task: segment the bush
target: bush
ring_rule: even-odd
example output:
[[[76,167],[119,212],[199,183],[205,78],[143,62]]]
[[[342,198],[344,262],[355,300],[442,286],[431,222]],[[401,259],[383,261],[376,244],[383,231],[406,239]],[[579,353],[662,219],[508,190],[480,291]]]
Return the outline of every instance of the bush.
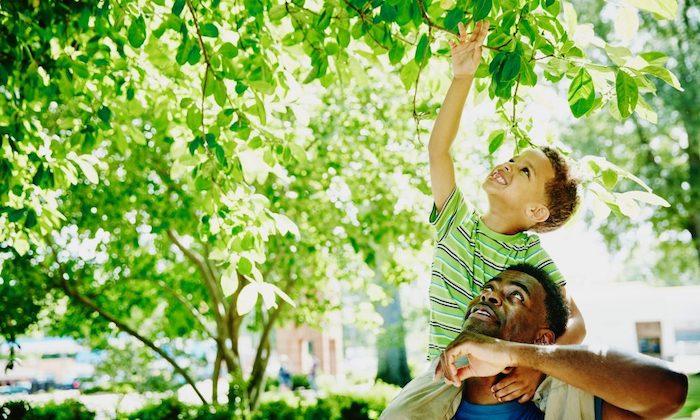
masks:
[[[91,420],[95,418],[95,413],[87,409],[84,405],[77,401],[73,400],[69,400],[61,403],[55,403],[51,402],[42,406],[30,407],[26,402],[16,401],[5,403],[0,409],[0,418],[5,419],[52,420]]]
[[[299,420],[303,419],[303,409],[299,407],[290,407],[285,401],[279,400],[281,401],[274,401],[261,404],[256,411],[253,417],[253,420]]]
[[[208,407],[202,406],[197,411],[195,415],[195,420],[231,420],[232,416],[228,410],[227,406],[212,406]]]
[[[279,380],[276,378],[268,378],[265,383],[264,391],[268,391],[278,389],[279,387]]]
[[[182,419],[187,419],[192,417],[188,411],[188,407],[183,404],[174,398],[168,398],[157,403],[148,405],[135,412],[129,414],[128,419],[131,420],[159,420]]]
[[[26,402],[22,401],[11,401],[4,404],[0,407],[0,418],[3,419],[13,420],[18,419],[23,419],[31,409],[31,408]]]
[[[293,375],[292,376],[292,389],[295,390],[299,388],[303,388],[308,389],[310,388],[310,384],[307,375],[295,374]]]
[[[62,420],[91,420],[95,418],[95,413],[89,410],[81,403],[75,400],[68,400],[59,404],[51,403],[33,408],[27,417],[29,419]]]

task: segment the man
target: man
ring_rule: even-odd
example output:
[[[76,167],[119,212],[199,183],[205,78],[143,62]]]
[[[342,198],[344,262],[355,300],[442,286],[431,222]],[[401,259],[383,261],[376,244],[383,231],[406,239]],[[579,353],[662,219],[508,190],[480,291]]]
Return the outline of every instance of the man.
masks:
[[[564,300],[558,288],[543,271],[528,265],[518,265],[509,268],[486,283],[479,296],[470,303],[462,333],[445,349],[435,368],[435,376],[449,385],[434,381],[429,375],[420,376],[407,385],[382,414],[381,419],[441,419],[570,418],[604,419],[669,416],[682,407],[687,394],[687,377],[671,370],[661,361],[639,354],[631,354],[610,350],[594,350],[586,346],[554,345],[556,338],[563,333],[568,315]],[[521,404],[515,401],[502,403],[502,399],[509,394],[508,385],[496,390],[494,386],[511,369],[519,366],[537,369],[550,376],[537,391],[545,414],[532,402]]]

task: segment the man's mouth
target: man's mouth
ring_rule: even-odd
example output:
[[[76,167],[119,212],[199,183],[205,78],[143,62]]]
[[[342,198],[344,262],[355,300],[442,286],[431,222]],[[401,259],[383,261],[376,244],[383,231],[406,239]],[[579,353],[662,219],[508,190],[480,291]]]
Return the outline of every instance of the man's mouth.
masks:
[[[495,170],[490,176],[491,179],[495,182],[499,184],[504,186],[508,184],[507,180],[501,170]]]
[[[469,317],[475,317],[494,322],[499,322],[499,321],[494,312],[489,306],[482,304],[478,304],[473,307],[470,312]]]

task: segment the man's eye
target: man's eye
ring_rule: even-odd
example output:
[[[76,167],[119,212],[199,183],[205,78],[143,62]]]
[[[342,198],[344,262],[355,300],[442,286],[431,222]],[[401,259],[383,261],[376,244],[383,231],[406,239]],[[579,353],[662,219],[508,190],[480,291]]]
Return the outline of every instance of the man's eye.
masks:
[[[484,291],[493,291],[493,287],[489,285],[485,286],[483,288]]]
[[[524,296],[519,292],[514,292],[510,295],[513,296],[522,302],[524,302]]]

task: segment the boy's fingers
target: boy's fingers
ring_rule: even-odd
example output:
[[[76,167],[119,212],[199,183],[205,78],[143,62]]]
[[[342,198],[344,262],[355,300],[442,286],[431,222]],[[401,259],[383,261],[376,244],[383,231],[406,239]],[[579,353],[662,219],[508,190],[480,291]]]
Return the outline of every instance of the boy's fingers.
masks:
[[[461,41],[465,41],[464,40],[467,34],[466,31],[466,29],[463,23],[459,21],[458,26],[459,32],[459,36]]]
[[[516,398],[522,396],[522,392],[521,391],[522,387],[520,383],[512,383],[498,391],[493,394],[500,400],[502,399],[508,401]]]
[[[518,380],[517,379],[510,377],[506,377],[491,387],[491,391],[495,393],[495,392],[499,391],[508,386],[516,382]]]
[[[482,21],[483,23],[480,29],[480,34],[479,38],[480,40],[480,44],[484,40],[488,33],[488,31],[490,24],[488,21]]]
[[[531,399],[532,395],[528,393],[528,394],[523,395],[518,401],[520,404],[525,403]]]

